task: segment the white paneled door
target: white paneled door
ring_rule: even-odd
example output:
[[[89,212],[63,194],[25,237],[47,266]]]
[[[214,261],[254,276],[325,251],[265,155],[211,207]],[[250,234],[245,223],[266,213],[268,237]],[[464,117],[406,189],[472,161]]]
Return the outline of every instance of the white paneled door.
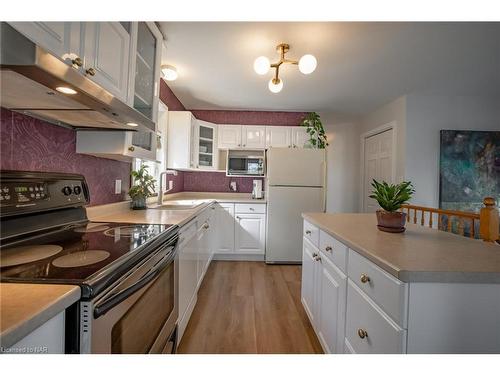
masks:
[[[374,178],[378,181],[385,181],[392,184],[394,179],[393,172],[393,129],[390,129],[364,139],[364,166],[363,206],[363,212],[375,212],[379,207],[377,202],[369,196],[372,190],[371,182]]]

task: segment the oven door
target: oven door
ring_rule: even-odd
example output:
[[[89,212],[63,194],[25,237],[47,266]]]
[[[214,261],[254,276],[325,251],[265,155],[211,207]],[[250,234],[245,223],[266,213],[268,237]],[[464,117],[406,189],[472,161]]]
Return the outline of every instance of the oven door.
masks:
[[[139,265],[107,293],[98,299],[86,304],[82,303],[81,310],[82,318],[81,335],[86,329],[90,335],[81,339],[81,352],[100,353],[113,353],[134,354],[176,352],[176,323],[178,316],[178,303],[177,286],[178,280],[177,257],[177,238],[174,244],[164,245],[150,257]],[[85,313],[92,315],[89,326],[85,327]]]

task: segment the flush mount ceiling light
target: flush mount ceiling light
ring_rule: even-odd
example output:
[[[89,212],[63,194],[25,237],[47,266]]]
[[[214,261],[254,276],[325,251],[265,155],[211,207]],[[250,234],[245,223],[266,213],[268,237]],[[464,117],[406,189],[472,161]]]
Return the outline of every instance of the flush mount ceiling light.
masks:
[[[63,86],[59,86],[61,87],[56,87],[56,90],[64,94],[71,95],[78,94],[76,93],[78,92],[71,88]]]
[[[162,65],[161,67],[162,75],[163,73],[163,78],[168,81],[173,81],[177,79],[178,75],[177,70],[174,66],[170,65]]]
[[[135,127],[139,126],[138,125],[137,123],[129,122],[125,124],[128,126]]]
[[[267,57],[263,56],[258,57],[254,62],[254,69],[257,74],[265,76],[271,68],[275,68],[275,75],[269,82],[268,87],[271,92],[276,93],[280,92],[283,87],[283,80],[279,78],[279,69],[282,64],[289,64],[298,65],[299,71],[304,74],[310,74],[316,69],[317,61],[313,55],[307,54],[301,57],[299,61],[287,59],[285,58],[285,54],[289,51],[290,47],[289,44],[281,43],[275,48],[280,55],[280,60],[275,63],[271,63]]]

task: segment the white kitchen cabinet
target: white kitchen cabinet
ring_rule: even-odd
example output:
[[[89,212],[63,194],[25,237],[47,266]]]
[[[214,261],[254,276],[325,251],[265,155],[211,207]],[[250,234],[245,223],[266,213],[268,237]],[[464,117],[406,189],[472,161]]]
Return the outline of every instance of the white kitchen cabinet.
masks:
[[[235,242],[235,224],[234,211],[235,205],[231,203],[222,203],[216,208],[217,234],[218,239],[216,253],[230,253],[234,252]]]
[[[14,354],[18,353],[23,354],[65,354],[65,311],[62,311],[34,330],[15,344],[8,348],[2,348],[4,353],[10,353]]]
[[[307,143],[308,143],[310,138],[306,131],[306,127],[300,126],[293,126],[295,127],[291,127],[291,141],[292,139],[291,146],[294,148],[304,148]]]
[[[217,131],[218,130],[216,125],[212,123],[200,120],[197,120],[197,131],[193,135],[195,139],[196,149],[196,167],[199,169],[213,170],[217,169],[218,165]]]
[[[196,161],[197,149],[196,140],[198,128],[198,121],[190,111],[169,111],[167,140],[168,144],[167,149],[167,162],[168,168],[173,169],[187,170],[196,168]]]
[[[266,214],[244,214],[236,213],[235,242],[235,252],[240,253],[259,253],[264,254],[265,246],[265,232]]]
[[[218,147],[221,149],[227,149],[242,148],[242,132],[241,125],[218,125]]]
[[[318,264],[315,259],[318,254],[316,249],[308,240],[304,240],[303,245],[302,274],[301,299],[306,312],[314,328],[316,328],[317,322],[318,322],[316,302],[318,294],[318,281],[317,283],[318,275]]]
[[[242,140],[241,147],[249,149],[264,149],[266,145],[266,136],[265,138],[266,126],[259,126],[254,125],[250,126],[241,126],[241,136]]]
[[[267,126],[265,130],[266,134],[266,148],[276,147],[285,148],[291,147],[291,127],[281,126]]]
[[[83,58],[83,45],[80,41],[81,27],[81,23],[77,22],[10,22],[9,24],[21,33],[40,46],[49,52],[65,61],[72,66],[72,60],[78,57]]]
[[[129,73],[130,41],[130,35],[120,22],[88,22],[84,24],[85,46],[84,51],[84,70],[88,78],[94,81],[123,101],[127,101]]]
[[[339,269],[322,252],[320,253],[318,285],[321,289],[318,294],[319,298],[317,305],[319,311],[317,329],[319,340],[327,353],[342,353],[344,344],[345,328],[347,281],[347,276]]]

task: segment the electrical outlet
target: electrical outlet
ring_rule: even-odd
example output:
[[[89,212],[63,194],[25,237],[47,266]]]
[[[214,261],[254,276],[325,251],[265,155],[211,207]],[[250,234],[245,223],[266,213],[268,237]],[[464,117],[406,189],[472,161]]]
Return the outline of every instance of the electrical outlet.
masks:
[[[168,182],[168,190],[172,190],[173,188],[173,181],[171,180],[169,181]]]
[[[237,190],[237,185],[235,181],[231,181],[230,184],[230,190],[236,192]]]
[[[121,194],[121,181],[122,183],[121,179],[117,179],[116,181],[115,179],[115,194]]]

